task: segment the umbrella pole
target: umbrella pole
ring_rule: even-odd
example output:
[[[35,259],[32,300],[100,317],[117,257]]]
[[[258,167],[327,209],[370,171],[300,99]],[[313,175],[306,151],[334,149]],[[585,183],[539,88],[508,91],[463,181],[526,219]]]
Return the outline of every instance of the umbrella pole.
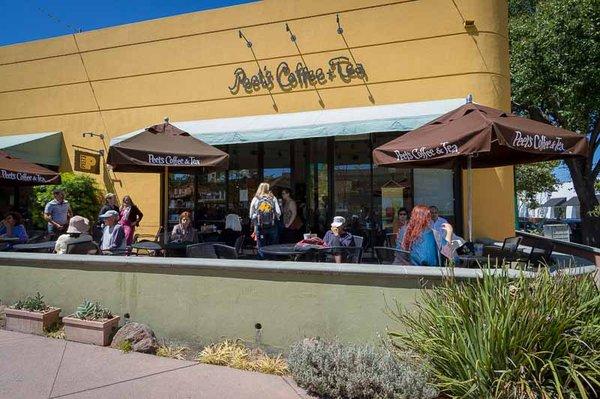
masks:
[[[166,245],[168,242],[168,211],[169,207],[168,198],[169,174],[169,170],[168,166],[165,166],[165,172],[164,170],[165,175],[164,180],[164,240],[163,244]]]
[[[472,200],[472,155],[467,156],[467,213],[468,235],[468,241],[472,242],[473,239],[472,234],[472,221],[473,217]]]

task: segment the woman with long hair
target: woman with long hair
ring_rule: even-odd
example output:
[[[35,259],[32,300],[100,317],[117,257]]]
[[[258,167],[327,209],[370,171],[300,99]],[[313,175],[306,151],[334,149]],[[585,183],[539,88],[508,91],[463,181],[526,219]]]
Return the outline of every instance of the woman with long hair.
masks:
[[[131,245],[133,242],[135,232],[135,228],[139,225],[143,217],[142,213],[139,209],[133,202],[130,196],[126,194],[123,199],[119,214],[120,217],[119,222],[123,227],[124,232],[126,241],[126,245]]]
[[[417,205],[413,209],[403,237],[398,243],[401,249],[410,252],[410,260],[414,265],[423,266],[440,266],[441,262],[440,255],[440,250],[444,249],[451,240],[453,231],[451,225],[447,224],[442,225],[445,232],[445,237],[438,237],[431,227],[432,220],[430,208],[423,205]],[[445,256],[447,251],[443,250]]]
[[[258,252],[260,259],[264,258],[261,248],[268,245],[277,244],[277,221],[281,215],[281,211],[277,200],[270,190],[269,184],[263,181],[259,186],[254,197],[251,202],[249,216],[254,226],[254,230],[257,240]]]
[[[195,243],[197,240],[197,233],[195,228],[193,227],[192,222],[191,213],[187,211],[183,211],[179,216],[179,223],[173,227],[171,234],[171,241],[179,243]]]

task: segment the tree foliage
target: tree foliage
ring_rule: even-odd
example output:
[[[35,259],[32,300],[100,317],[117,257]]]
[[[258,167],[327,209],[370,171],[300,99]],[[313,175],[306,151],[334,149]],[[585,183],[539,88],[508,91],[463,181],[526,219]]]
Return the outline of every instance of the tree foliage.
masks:
[[[52,191],[56,188],[60,188],[64,190],[66,199],[70,205],[74,215],[79,215],[88,218],[91,223],[96,219],[99,210],[102,204],[102,193],[94,179],[87,175],[67,172],[61,174],[61,185],[56,185],[38,186],[34,187],[33,191],[35,199],[32,212],[32,218],[35,225],[40,226],[44,226],[43,211],[46,203],[53,199]]]
[[[600,163],[593,161],[595,152],[600,148],[600,0],[511,0],[509,5],[510,15],[510,34],[511,73],[513,100],[519,107],[527,111],[532,119],[541,120],[587,135],[591,141],[587,159],[572,159],[566,161],[577,193],[580,200],[583,219],[584,240],[591,245],[600,245],[600,222],[588,214],[598,203],[594,194],[594,185],[600,171]]]
[[[536,208],[540,206],[536,198],[537,194],[544,193],[549,193],[555,190],[558,184],[558,180],[553,172],[560,162],[543,162],[532,164],[520,165],[515,168],[515,178],[516,190],[518,197],[526,203],[529,208]]]

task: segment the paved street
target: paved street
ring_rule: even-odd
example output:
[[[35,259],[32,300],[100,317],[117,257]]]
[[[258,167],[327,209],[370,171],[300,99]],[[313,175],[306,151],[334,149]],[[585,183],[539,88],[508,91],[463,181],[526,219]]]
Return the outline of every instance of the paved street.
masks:
[[[136,353],[123,353],[117,350],[0,330],[0,399],[75,398],[202,398],[236,399],[253,398],[265,399],[274,398],[288,399],[309,398],[290,378],[269,375],[183,361]]]

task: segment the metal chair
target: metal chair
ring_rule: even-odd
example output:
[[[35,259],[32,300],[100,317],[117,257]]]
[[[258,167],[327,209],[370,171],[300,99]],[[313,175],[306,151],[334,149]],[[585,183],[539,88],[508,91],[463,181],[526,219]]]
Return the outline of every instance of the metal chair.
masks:
[[[213,244],[213,248],[217,258],[222,259],[238,259],[237,251],[235,247],[228,246],[223,244]]]
[[[92,255],[96,255],[100,253],[99,246],[95,242],[91,241],[86,242],[74,243],[67,245],[66,253],[69,254]]]
[[[186,249],[186,256],[193,258],[217,258],[214,248],[214,244],[222,244],[224,243],[208,242],[206,243],[200,243],[188,245]]]
[[[507,261],[510,262],[519,260],[518,248],[521,242],[522,237],[509,237],[504,239],[503,246],[499,249],[496,247],[491,246],[485,247],[484,255],[492,258],[496,258],[497,262],[500,263]]]
[[[141,242],[148,241],[155,242],[159,243],[164,237],[164,227],[160,226],[156,234],[155,235],[147,234],[141,234],[135,233],[133,242]]]
[[[363,250],[361,246],[355,245],[357,246],[350,247],[338,246],[326,248],[321,252],[325,254],[326,260],[328,260],[329,256],[342,255],[342,263],[361,263]]]
[[[357,247],[361,248],[361,249],[358,261],[352,263],[360,263],[362,262],[363,250],[364,242],[364,238],[361,236],[354,236],[353,234],[353,238],[355,247]]]
[[[550,266],[554,263],[551,257],[554,249],[554,244],[550,242],[546,241],[537,241],[535,245],[532,249],[527,259],[527,264],[530,265],[539,267],[544,266]]]
[[[410,251],[400,250],[395,248],[385,247],[374,247],[375,256],[377,260],[378,264],[384,264],[407,265],[412,265],[410,258]]]

